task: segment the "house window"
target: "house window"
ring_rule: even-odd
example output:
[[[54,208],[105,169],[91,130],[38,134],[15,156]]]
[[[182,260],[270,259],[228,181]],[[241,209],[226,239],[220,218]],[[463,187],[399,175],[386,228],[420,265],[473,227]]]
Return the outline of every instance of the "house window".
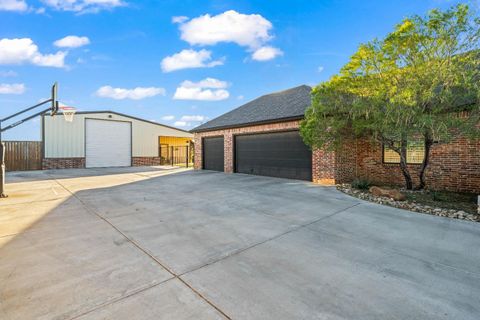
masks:
[[[420,142],[408,142],[406,155],[407,157],[407,164],[421,164],[423,161],[425,151],[424,148],[424,144]],[[384,146],[383,151],[383,163],[400,163],[400,158],[399,154],[386,146]]]

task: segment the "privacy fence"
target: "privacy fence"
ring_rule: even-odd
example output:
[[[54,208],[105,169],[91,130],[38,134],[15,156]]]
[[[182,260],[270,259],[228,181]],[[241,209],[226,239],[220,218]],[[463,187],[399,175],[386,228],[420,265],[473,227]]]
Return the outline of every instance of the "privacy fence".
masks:
[[[6,149],[5,155],[5,159],[6,171],[15,171],[38,170],[42,169],[42,141],[4,141]]]

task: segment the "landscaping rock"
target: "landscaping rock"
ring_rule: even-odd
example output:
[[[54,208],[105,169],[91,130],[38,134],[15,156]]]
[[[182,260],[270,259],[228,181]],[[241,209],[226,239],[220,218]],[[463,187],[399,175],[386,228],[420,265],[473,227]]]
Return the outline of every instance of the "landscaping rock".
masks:
[[[394,189],[385,189],[378,187],[374,186],[369,189],[369,192],[375,196],[384,197],[390,198],[396,201],[404,201],[406,200],[406,196],[399,191]]]
[[[404,201],[406,199],[405,195],[396,190],[386,189],[375,187],[370,188],[369,192],[352,188],[350,184],[337,185],[337,189],[345,193],[363,200],[408,210],[410,211],[443,217],[468,220],[469,221],[480,222],[480,214],[468,213],[464,211],[460,210],[442,208],[438,208],[420,204],[412,201]],[[396,191],[404,197],[398,197],[404,200],[397,200],[392,197],[392,191]]]

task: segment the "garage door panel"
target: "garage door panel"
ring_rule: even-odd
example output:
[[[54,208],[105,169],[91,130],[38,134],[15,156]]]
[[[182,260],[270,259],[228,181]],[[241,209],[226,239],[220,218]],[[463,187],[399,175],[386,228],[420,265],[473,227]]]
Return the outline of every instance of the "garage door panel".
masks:
[[[236,172],[243,173],[296,179],[307,180],[311,180],[312,177],[311,170],[312,165],[311,152],[307,146],[303,143],[298,131],[292,131],[288,132],[280,132],[235,136],[235,168]]]
[[[85,148],[86,168],[103,167],[122,167],[131,165],[131,123],[129,122],[94,119],[86,119],[85,128]]]
[[[203,169],[208,170],[220,171],[224,171],[224,137],[210,137],[208,138],[203,138],[202,145],[203,143]]]

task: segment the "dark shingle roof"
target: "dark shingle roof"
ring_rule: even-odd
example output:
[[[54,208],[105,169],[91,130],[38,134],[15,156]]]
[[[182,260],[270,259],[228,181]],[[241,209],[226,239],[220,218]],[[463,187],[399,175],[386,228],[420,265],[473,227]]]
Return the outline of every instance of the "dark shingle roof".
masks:
[[[262,96],[239,107],[207,122],[191,130],[192,132],[209,131],[222,128],[236,127],[265,122],[274,122],[277,120],[284,120],[303,117],[306,109],[311,105],[311,87],[303,85],[297,87],[278,92],[273,93]]]

